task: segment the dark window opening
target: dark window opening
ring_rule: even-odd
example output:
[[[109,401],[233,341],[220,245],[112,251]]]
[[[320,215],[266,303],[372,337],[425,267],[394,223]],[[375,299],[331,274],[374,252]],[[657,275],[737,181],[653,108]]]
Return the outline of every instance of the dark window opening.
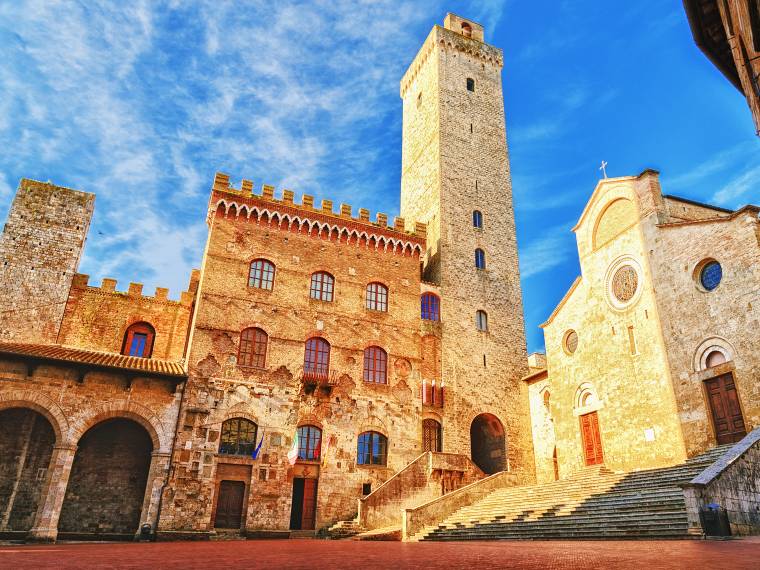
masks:
[[[370,483],[363,483],[362,488],[362,495],[366,496],[372,493],[372,484]]]
[[[473,212],[473,227],[477,229],[482,229],[483,227],[483,216],[481,212],[477,210],[476,210],[474,211]]]
[[[260,368],[264,368],[266,359],[268,336],[262,329],[256,328],[248,328],[241,331],[238,359],[238,364],[242,366],[247,366]]]
[[[383,435],[377,432],[369,432],[361,433],[358,439],[357,460],[357,464],[362,465],[386,465],[387,461],[387,438]]]
[[[432,293],[424,293],[421,298],[421,317],[423,320],[438,321],[440,320],[440,300],[438,296]]]
[[[423,451],[440,452],[442,451],[442,435],[441,424],[437,421],[433,419],[425,419],[423,422]]]
[[[477,269],[483,270],[486,268],[485,255],[484,251],[479,248],[475,250],[475,264]]]
[[[488,324],[487,313],[481,309],[476,312],[476,326],[479,331],[488,331]]]
[[[370,283],[366,289],[366,305],[367,309],[378,311],[388,311],[388,289],[382,283]]]
[[[121,353],[125,355],[146,358],[151,358],[152,352],[155,337],[155,331],[149,323],[143,322],[132,324],[126,331]]]
[[[471,78],[467,78],[466,81],[466,86],[468,91],[474,92],[475,90],[475,80]]]
[[[275,270],[275,266],[267,260],[259,259],[253,261],[250,266],[248,286],[268,290],[272,290]]]
[[[385,384],[387,383],[387,354],[381,347],[369,347],[364,350],[364,370],[363,375],[364,381]]]
[[[223,422],[219,450],[219,454],[247,456],[251,455],[256,446],[257,425],[253,422],[244,418],[234,418]]]
[[[320,428],[310,425],[299,427],[297,431],[298,437],[298,459],[302,460],[313,461],[319,460],[321,456],[321,444],[322,432]]]
[[[311,275],[310,297],[317,300],[329,302],[333,301],[334,279],[329,273],[323,272],[318,272]]]

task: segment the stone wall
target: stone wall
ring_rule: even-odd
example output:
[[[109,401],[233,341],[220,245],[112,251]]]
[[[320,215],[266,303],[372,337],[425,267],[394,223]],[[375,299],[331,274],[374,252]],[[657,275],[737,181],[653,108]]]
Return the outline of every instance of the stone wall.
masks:
[[[157,288],[155,296],[143,296],[140,283],[131,283],[127,292],[116,291],[117,281],[105,278],[101,287],[88,286],[88,275],[76,274],[67,301],[58,343],[83,348],[118,353],[122,352],[126,329],[134,323],[147,322],[156,330],[151,357],[160,359],[181,360],[185,354],[195,292],[199,276],[198,272],[193,272],[188,290],[182,293],[179,301],[168,300],[168,289]]]
[[[760,534],[760,429],[755,429],[726,453],[715,463],[684,487],[690,532],[697,533],[703,532],[699,516],[699,509],[710,504],[717,504],[727,512],[732,535],[753,535]]]
[[[41,415],[29,409],[17,408],[0,410],[0,500],[0,533],[11,531],[25,531],[31,528],[41,497],[44,481],[54,445],[55,435],[49,422]]]
[[[550,482],[555,480],[555,462],[556,444],[554,430],[554,422],[552,412],[552,388],[547,373],[543,371],[527,377],[531,421],[536,477],[538,483]],[[549,405],[547,405],[547,393]]]
[[[646,241],[651,244],[649,252],[664,342],[667,348],[669,369],[678,405],[679,418],[689,456],[698,454],[717,444],[704,385],[705,381],[722,374],[731,373],[734,380],[747,431],[760,425],[760,339],[757,333],[760,317],[760,224],[757,208],[750,208],[729,217],[723,212],[715,211],[712,219],[699,218],[695,221],[679,221],[646,226]],[[721,263],[723,278],[713,291],[704,290],[699,281],[700,268],[710,259]],[[707,355],[715,350],[722,351],[727,363],[711,369],[706,362]]]
[[[470,425],[479,414],[488,413],[499,419],[507,435],[504,465],[514,469],[533,471],[527,392],[520,379],[527,372],[524,328],[501,83],[502,53],[499,49],[459,33],[462,19],[448,18],[447,27],[434,27],[401,82],[404,115],[401,214],[428,224],[428,256],[424,261],[424,278],[440,285],[442,380],[457,398],[447,398],[442,414],[445,419],[443,450],[470,455]],[[478,331],[474,322],[477,310],[487,311],[488,331]],[[475,248],[485,250],[486,268],[480,270],[475,267]],[[483,228],[473,228],[473,210],[483,212]],[[482,27],[472,22],[477,37],[482,37]],[[467,79],[474,80],[474,91],[467,89]]]
[[[45,343],[55,342],[61,322],[70,286],[78,265],[94,207],[94,195],[46,183],[22,179],[10,210],[0,240],[0,340]]]
[[[52,452],[34,449],[48,440],[43,436],[33,436],[24,458],[25,440],[21,432],[15,440],[12,431],[3,431],[3,445],[14,446],[17,452],[12,461],[3,461],[5,485],[18,486],[26,495],[18,494],[19,506],[28,501],[30,512],[32,503],[37,504],[33,516],[19,517],[9,530],[29,531],[31,539],[47,541],[56,539],[59,519],[80,440],[87,431],[112,418],[125,418],[133,421],[144,437],[149,438],[153,452],[149,455],[150,473],[145,488],[145,499],[133,500],[132,507],[140,512],[140,521],[154,525],[158,495],[156,491],[165,481],[168,466],[164,460],[171,448],[181,394],[175,390],[175,381],[138,373],[129,382],[123,373],[94,370],[85,371],[81,383],[78,379],[82,372],[76,363],[52,365],[38,362],[31,368],[28,360],[3,357],[0,361],[0,418],[17,410],[31,410],[44,416],[53,434]],[[90,464],[89,475],[80,481],[78,493],[83,497],[102,498],[99,489],[105,490],[125,478],[131,481],[145,475],[123,456],[133,440],[128,438],[111,448],[102,449]],[[100,508],[111,511],[95,525],[101,529],[135,532],[138,526],[131,517],[126,529],[121,509],[105,502]],[[83,518],[75,511],[69,520]],[[10,477],[15,475],[16,482],[10,483]]]
[[[317,529],[353,516],[365,483],[375,488],[422,452],[421,364],[419,253],[405,252],[404,241],[423,249],[424,241],[408,233],[348,217],[330,216],[305,204],[295,205],[271,198],[217,186],[212,195],[209,237],[203,262],[189,358],[189,381],[169,486],[164,497],[160,531],[165,537],[213,531],[214,495],[226,465],[250,465],[252,477],[246,483],[246,512],[243,528],[248,533],[289,530],[293,477],[318,477]],[[219,454],[219,440],[223,421],[238,417],[256,422],[262,446],[259,458]],[[330,342],[330,387],[309,389],[302,383],[305,341],[317,336]],[[298,425],[313,425],[321,428],[324,461],[289,464],[286,455]],[[268,334],[266,362],[262,369],[238,365],[241,330],[257,326]],[[377,431],[388,437],[388,464],[384,466],[357,466],[357,436],[364,431]],[[363,350],[369,346],[381,346],[388,354],[388,384],[367,383],[363,379]],[[272,291],[247,286],[250,262],[261,257],[276,265]],[[327,271],[335,278],[333,302],[319,301],[309,297],[310,277],[316,271]],[[389,287],[388,312],[366,310],[366,285],[378,281]],[[331,226],[311,225],[324,218]],[[399,240],[399,248],[385,239]],[[359,237],[360,232],[378,236]]]

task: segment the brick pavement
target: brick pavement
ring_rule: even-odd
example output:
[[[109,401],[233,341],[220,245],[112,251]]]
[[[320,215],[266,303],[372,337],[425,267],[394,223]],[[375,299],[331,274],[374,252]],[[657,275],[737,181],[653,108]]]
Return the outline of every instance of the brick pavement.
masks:
[[[330,568],[447,568],[515,568],[536,569],[609,568],[622,569],[631,568],[651,570],[681,568],[755,569],[760,567],[760,538],[726,541],[551,541],[532,541],[424,543],[334,541],[300,540],[148,543],[105,543],[8,546],[0,546],[0,568],[27,569],[128,569],[159,568],[163,570],[281,568],[288,570]]]

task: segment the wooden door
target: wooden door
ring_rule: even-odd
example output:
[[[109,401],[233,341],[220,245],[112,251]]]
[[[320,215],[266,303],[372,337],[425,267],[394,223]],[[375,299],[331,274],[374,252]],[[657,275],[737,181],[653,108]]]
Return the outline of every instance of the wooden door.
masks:
[[[604,460],[599,427],[597,412],[591,412],[591,413],[580,416],[580,421],[585,460],[587,466],[602,464]]]
[[[708,380],[705,383],[718,444],[734,443],[742,439],[747,434],[732,373],[730,373]]]
[[[315,528],[316,508],[318,481],[318,479],[304,479],[304,488],[301,530],[312,530]]]
[[[215,520],[215,528],[235,528],[239,529],[241,527],[245,484],[240,481],[220,481]]]

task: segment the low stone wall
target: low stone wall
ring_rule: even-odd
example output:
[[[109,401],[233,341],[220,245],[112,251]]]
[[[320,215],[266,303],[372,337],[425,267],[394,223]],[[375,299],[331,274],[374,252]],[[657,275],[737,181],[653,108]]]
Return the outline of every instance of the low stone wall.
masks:
[[[446,492],[478,480],[485,475],[465,455],[425,452],[400,471],[369,495],[359,500],[359,509],[358,520],[362,527],[367,530],[401,525],[402,510],[436,499]]]
[[[699,508],[714,502],[727,510],[732,535],[745,535],[760,534],[760,428],[756,428],[698,476],[683,486],[686,502],[690,534],[702,534],[703,530],[699,518]]]
[[[503,471],[471,484],[417,507],[405,509],[403,513],[402,537],[404,541],[414,540],[416,534],[428,527],[436,524],[462,507],[467,506],[500,488],[517,486],[524,483],[523,478],[515,473]]]

